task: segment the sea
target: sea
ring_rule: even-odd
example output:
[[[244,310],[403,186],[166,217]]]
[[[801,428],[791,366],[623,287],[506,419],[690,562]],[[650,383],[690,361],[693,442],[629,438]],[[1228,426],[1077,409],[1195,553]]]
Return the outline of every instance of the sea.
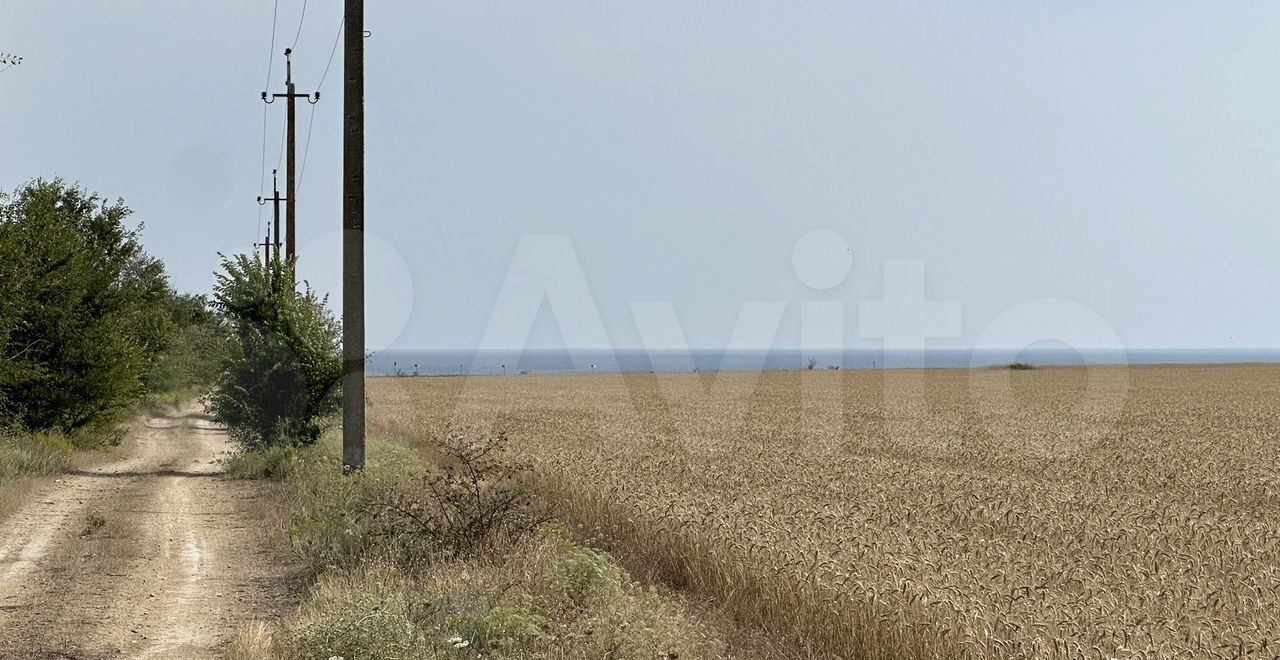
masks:
[[[365,369],[370,376],[448,376],[725,372],[760,371],[791,371],[811,368],[858,370],[917,367],[934,368],[975,368],[1021,362],[1036,366],[1280,363],[1280,349],[1177,349],[1081,350],[1033,347],[1017,351],[954,349],[931,349],[924,351],[853,349],[802,350],[789,348],[764,350],[668,349],[557,349],[535,348],[519,350],[419,350],[391,349],[373,353]]]

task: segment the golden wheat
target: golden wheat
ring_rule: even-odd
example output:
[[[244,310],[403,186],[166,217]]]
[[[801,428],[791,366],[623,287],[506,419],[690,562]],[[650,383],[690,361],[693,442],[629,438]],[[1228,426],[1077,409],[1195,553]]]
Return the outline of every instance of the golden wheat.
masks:
[[[713,598],[739,618],[790,639],[801,657],[1195,658],[1280,657],[1280,367],[1234,366],[1107,368],[1102,375],[1128,378],[1128,390],[1112,390],[1111,409],[1088,405],[1086,370],[878,372],[378,379],[370,387],[371,430],[409,444],[439,434],[448,424],[479,424],[505,429],[538,475],[537,487],[582,532],[615,553],[633,572]],[[1010,379],[998,406],[988,394],[1006,381]]]

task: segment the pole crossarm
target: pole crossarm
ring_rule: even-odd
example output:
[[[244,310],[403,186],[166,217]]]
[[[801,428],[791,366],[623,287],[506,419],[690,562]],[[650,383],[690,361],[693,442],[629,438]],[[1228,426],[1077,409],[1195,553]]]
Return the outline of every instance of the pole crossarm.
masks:
[[[272,104],[276,98],[303,98],[307,99],[309,103],[314,104],[320,100],[320,91],[313,94],[297,93],[278,93],[268,94],[265,90],[262,94],[262,99],[268,104]]]

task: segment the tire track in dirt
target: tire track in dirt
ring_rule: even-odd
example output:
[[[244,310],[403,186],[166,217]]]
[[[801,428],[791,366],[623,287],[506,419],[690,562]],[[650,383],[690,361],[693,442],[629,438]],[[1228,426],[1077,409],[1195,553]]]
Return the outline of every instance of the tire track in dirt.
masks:
[[[29,503],[0,525],[0,658],[215,658],[239,626],[255,616],[270,616],[295,603],[285,569],[264,548],[263,531],[253,521],[249,501],[256,496],[256,484],[219,479],[218,455],[229,451],[227,436],[191,407],[169,417],[153,417],[131,435],[129,457],[91,471],[75,472],[40,490]],[[89,523],[92,514],[106,522],[96,531]]]

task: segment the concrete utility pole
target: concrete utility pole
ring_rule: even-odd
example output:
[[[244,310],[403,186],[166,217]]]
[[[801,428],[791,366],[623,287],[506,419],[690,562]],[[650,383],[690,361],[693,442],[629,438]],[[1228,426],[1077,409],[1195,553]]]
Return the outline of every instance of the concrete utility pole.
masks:
[[[280,262],[281,234],[281,215],[280,202],[286,200],[279,194],[278,185],[277,170],[273,170],[273,196],[269,198],[258,197],[258,204],[263,205],[268,201],[273,202],[273,218],[274,234],[276,238],[274,245],[274,263]]]
[[[343,351],[344,368],[343,389],[343,463],[345,472],[362,470],[365,465],[365,372],[364,200],[364,53],[363,0],[345,0],[344,138],[343,153],[344,178],[343,217]]]
[[[266,91],[262,92],[261,99],[267,103],[272,103],[277,98],[285,98],[287,102],[286,133],[287,137],[286,194],[286,258],[289,263],[294,264],[296,256],[296,98],[304,98],[313,105],[321,99],[318,91],[312,95],[296,93],[292,76],[291,55],[292,49],[287,48],[284,52],[286,59],[286,92],[268,95]]]

